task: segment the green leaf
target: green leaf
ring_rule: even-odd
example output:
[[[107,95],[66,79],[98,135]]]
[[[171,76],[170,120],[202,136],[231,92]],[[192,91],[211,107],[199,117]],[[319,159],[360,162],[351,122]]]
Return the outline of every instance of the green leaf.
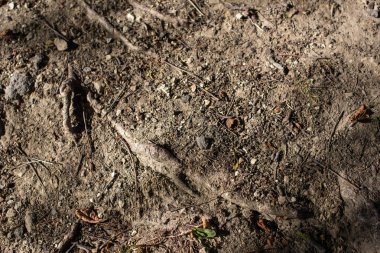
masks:
[[[216,236],[216,232],[212,229],[198,228],[193,228],[192,232],[194,236],[198,239],[207,238],[214,238]]]

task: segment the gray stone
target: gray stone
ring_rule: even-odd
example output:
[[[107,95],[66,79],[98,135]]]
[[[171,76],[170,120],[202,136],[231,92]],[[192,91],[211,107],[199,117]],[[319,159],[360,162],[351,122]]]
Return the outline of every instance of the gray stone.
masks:
[[[21,96],[21,97],[33,91],[34,87],[34,81],[32,77],[27,73],[19,71],[17,71],[12,74],[9,84],[5,89],[5,98],[8,100],[13,100]]]
[[[83,70],[83,72],[87,73],[91,72],[92,69],[89,67],[84,67]]]
[[[46,65],[46,57],[42,54],[37,54],[31,59],[31,63],[32,62],[35,69],[38,70],[42,68]]]

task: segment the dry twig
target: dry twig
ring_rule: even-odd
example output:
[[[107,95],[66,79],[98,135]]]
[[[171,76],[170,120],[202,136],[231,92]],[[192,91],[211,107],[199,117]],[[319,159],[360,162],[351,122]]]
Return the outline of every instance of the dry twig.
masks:
[[[100,15],[90,7],[88,3],[87,3],[83,0],[77,0],[78,4],[82,6],[86,10],[88,18],[92,21],[98,23],[116,38],[122,41],[130,50],[135,51],[141,51],[141,48],[133,44],[122,34],[109,23],[105,18]]]
[[[69,248],[70,244],[75,238],[78,234],[80,230],[81,226],[82,225],[78,222],[74,223],[76,224],[73,224],[68,234],[65,235],[63,239],[57,246],[57,250],[56,252],[60,253],[64,253]]]

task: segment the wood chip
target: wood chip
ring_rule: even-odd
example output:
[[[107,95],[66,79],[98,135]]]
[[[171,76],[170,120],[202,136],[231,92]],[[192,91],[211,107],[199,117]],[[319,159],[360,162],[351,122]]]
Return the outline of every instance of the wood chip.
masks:
[[[231,117],[227,118],[226,122],[226,126],[230,129],[231,129],[237,126],[239,122],[237,118],[235,117]]]
[[[95,210],[93,209],[85,209],[81,210],[77,209],[75,212],[76,216],[81,220],[85,222],[93,224],[97,224],[103,222],[104,222],[104,220],[99,218]]]
[[[350,117],[351,124],[352,123],[354,123],[363,119],[367,117],[368,117],[367,111],[368,113],[367,107],[365,105],[361,105]]]

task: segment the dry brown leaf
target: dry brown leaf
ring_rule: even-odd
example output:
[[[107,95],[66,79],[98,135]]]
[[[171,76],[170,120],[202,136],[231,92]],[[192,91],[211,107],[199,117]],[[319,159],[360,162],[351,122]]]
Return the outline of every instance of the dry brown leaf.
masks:
[[[257,224],[261,229],[265,231],[265,233],[269,233],[271,232],[270,227],[269,229],[265,223],[265,220],[263,219],[259,219],[257,222]]]
[[[95,224],[103,222],[104,220],[99,218],[95,210],[93,209],[82,209],[84,210],[77,209],[75,212],[76,216],[81,220],[88,223]]]
[[[230,129],[231,129],[237,126],[239,122],[237,118],[235,117],[228,117],[226,121],[226,126]]]
[[[356,122],[358,121],[362,119],[363,119],[363,117],[367,116],[367,107],[365,105],[361,105],[350,117],[351,124],[352,123]]]

